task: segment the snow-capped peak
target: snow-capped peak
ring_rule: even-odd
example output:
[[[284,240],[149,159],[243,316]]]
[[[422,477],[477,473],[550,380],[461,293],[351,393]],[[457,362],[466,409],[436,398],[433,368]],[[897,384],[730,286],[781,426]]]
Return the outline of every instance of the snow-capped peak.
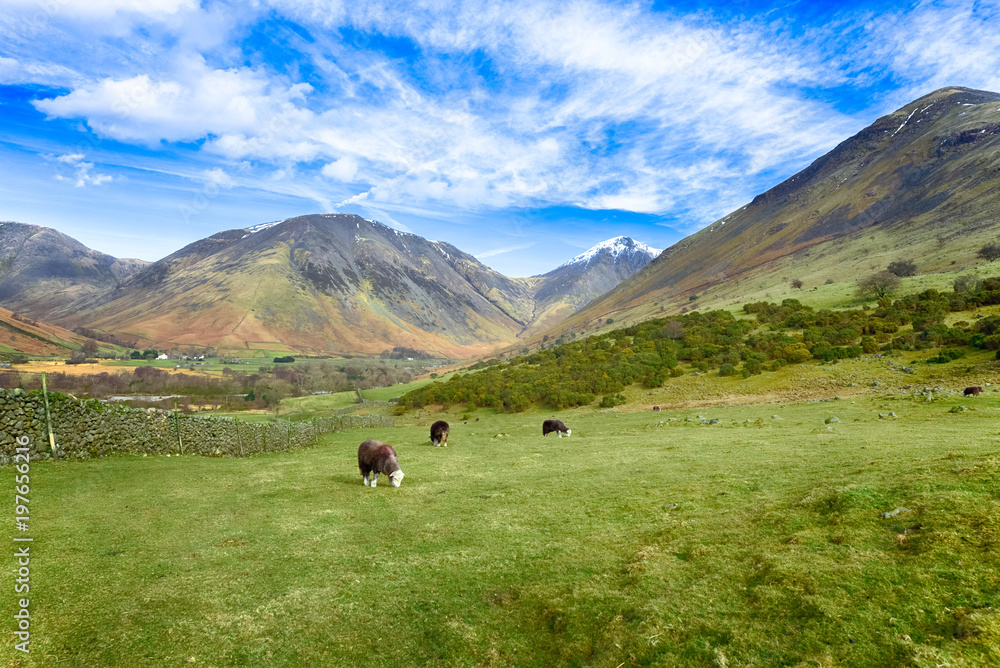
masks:
[[[597,244],[585,252],[560,265],[567,266],[572,264],[588,262],[602,252],[606,250],[616,259],[623,254],[645,253],[652,259],[658,256],[663,250],[654,248],[625,236],[619,236]]]

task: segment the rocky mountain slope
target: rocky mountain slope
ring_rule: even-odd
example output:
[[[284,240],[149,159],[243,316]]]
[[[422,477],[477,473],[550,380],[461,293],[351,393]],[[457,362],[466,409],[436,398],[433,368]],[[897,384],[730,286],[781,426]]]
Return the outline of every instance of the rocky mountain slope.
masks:
[[[531,317],[531,292],[523,282],[500,275],[449,244],[426,240],[356,216],[335,214],[298,217],[282,222],[222,232],[192,244],[134,274],[113,289],[81,301],[57,314],[60,322],[79,320],[96,329],[123,332],[151,341],[242,348],[328,352],[377,353],[397,345],[453,356],[477,354],[514,339]]]
[[[14,222],[0,222],[0,304],[13,311],[44,320],[50,313],[84,297],[108,289],[150,263],[140,260],[120,259],[89,249],[78,241],[51,228]]]
[[[585,306],[591,301],[603,295],[646,266],[658,256],[661,251],[625,236],[620,236],[600,243],[548,273],[538,277],[533,284],[535,303],[534,321],[526,334],[543,332]]]

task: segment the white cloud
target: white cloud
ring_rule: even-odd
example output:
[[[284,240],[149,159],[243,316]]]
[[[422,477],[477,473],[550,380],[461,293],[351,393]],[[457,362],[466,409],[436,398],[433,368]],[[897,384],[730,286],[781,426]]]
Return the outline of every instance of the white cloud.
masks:
[[[879,60],[889,63],[893,71],[901,73],[909,85],[904,103],[941,87],[958,85],[1000,91],[1000,32],[996,29],[1000,20],[1000,2],[977,2],[947,1],[942,2],[922,2],[911,12],[899,13],[873,20],[873,54]]]
[[[325,165],[320,171],[324,176],[344,182],[353,182],[358,172],[358,161],[351,157],[345,157]]]
[[[198,6],[196,0],[48,0],[44,2],[37,0],[4,0],[4,4],[9,8],[28,9],[39,15],[53,19],[65,15],[95,18],[104,18],[120,13],[133,13],[157,16],[173,14],[186,9],[192,9]]]
[[[21,71],[21,67],[19,61],[15,59],[0,56],[0,84],[7,84],[17,82]]]
[[[283,116],[302,114],[293,104],[311,90],[307,84],[285,85],[247,67],[224,70],[209,68],[200,57],[179,62],[171,79],[155,80],[145,73],[125,79],[106,78],[95,84],[78,88],[67,95],[35,101],[34,105],[51,117],[72,118],[83,117],[96,133],[118,140],[152,145],[162,141],[195,141],[214,134],[222,137],[218,141],[230,141],[235,147],[228,150],[232,157],[248,153],[247,145],[256,142],[255,150],[274,151],[286,145],[279,139],[281,131],[292,123]],[[308,159],[309,153],[299,141],[286,148],[298,159]]]
[[[83,160],[87,157],[83,154],[66,154],[57,156],[46,156],[46,158],[66,166],[71,169],[71,173],[55,173],[54,179],[61,182],[73,183],[76,188],[83,188],[89,185],[94,186],[100,186],[115,179],[110,175],[93,172],[94,164]]]
[[[230,175],[220,168],[215,168],[203,171],[203,176],[208,183],[215,186],[225,188],[231,188],[236,185],[236,181]]]

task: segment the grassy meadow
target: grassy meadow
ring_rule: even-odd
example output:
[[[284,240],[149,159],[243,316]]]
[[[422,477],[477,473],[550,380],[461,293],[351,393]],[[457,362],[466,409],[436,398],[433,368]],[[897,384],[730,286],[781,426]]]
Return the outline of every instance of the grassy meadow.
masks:
[[[244,459],[141,457],[31,464],[31,654],[16,652],[10,635],[0,647],[0,664],[14,666],[769,666],[1000,666],[1000,427],[1000,396],[989,388],[978,399],[893,393],[770,405],[720,405],[661,411],[576,409],[556,414],[574,430],[570,438],[541,437],[540,423],[552,413],[444,415],[426,411],[398,419],[396,429],[331,434],[316,448]],[[395,446],[405,475],[402,486],[363,487],[356,466],[357,444],[374,436]],[[10,549],[0,565],[6,626],[13,628],[15,561]],[[428,425],[443,416],[453,424],[448,448],[430,447]]]

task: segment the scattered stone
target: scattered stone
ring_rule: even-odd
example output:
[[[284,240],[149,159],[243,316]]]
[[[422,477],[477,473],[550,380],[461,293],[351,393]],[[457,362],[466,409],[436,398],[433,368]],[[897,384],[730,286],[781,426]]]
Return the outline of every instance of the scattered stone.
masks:
[[[880,515],[883,519],[887,519],[895,517],[904,512],[913,512],[909,509],[904,507],[896,507],[894,510],[881,513]]]
[[[831,416],[833,417],[828,417],[825,421],[826,424],[836,423],[840,422],[839,418],[835,416]]]
[[[950,409],[948,413],[959,413],[964,412],[969,410],[969,408],[965,406],[957,406]]]

